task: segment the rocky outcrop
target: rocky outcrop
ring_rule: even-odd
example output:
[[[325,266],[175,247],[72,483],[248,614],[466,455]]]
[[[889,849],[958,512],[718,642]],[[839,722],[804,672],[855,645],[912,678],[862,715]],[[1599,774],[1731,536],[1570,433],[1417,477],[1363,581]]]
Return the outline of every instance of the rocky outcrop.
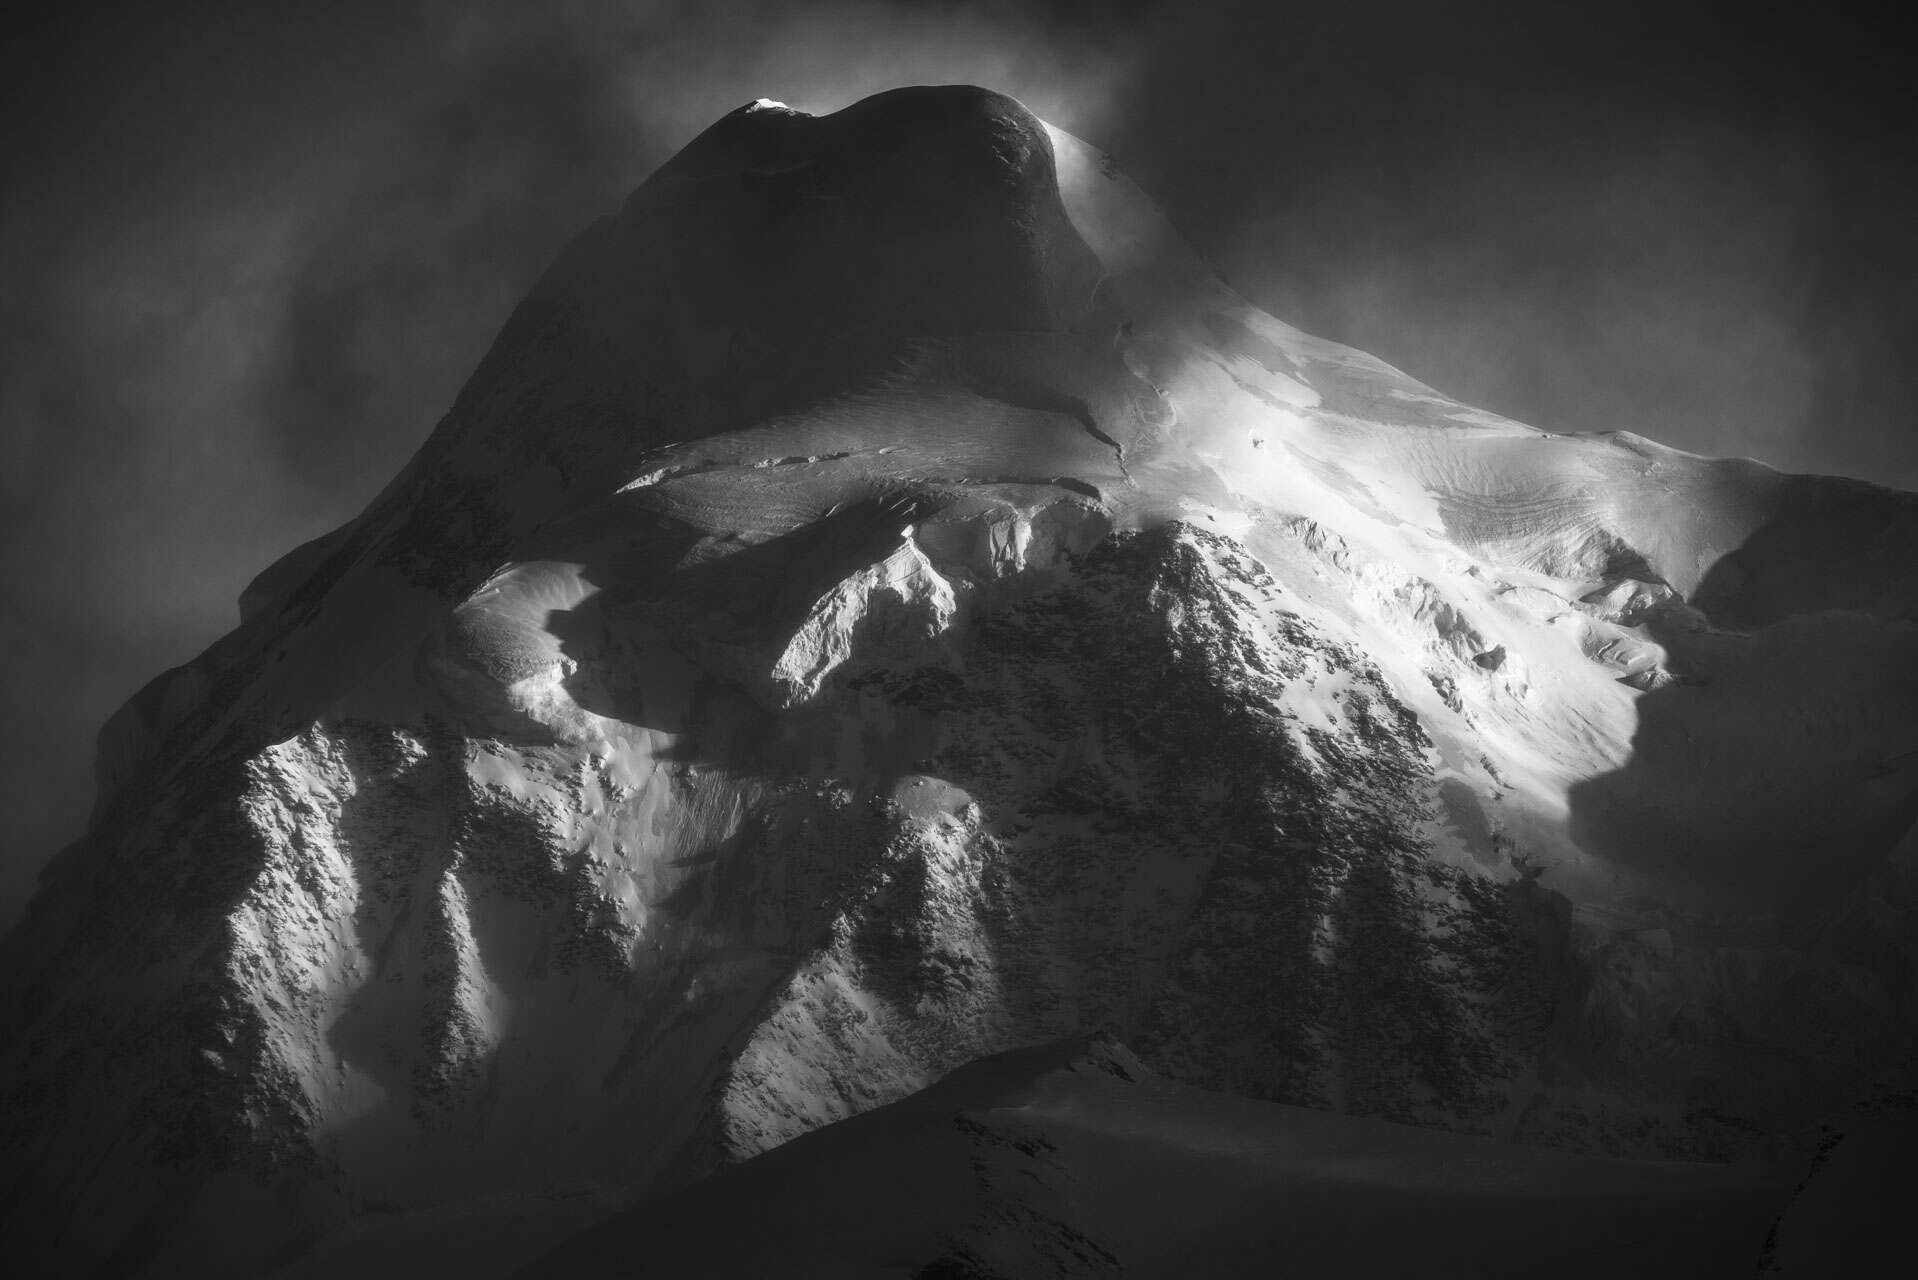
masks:
[[[570,248],[516,315],[421,454],[358,519],[261,575],[235,633],[137,698],[104,738],[100,812],[5,945],[7,1233],[102,1271],[260,1274],[475,1205],[528,1240],[908,1095],[980,1054],[1108,1026],[1170,1079],[1259,1099],[1609,1154],[1702,1158],[1811,1149],[1825,1112],[1904,1086],[1914,1052],[1908,839],[1918,785],[1918,638],[1900,604],[1913,557],[1877,542],[1820,596],[1793,555],[1760,573],[1781,530],[1816,528],[1818,555],[1844,554],[1849,509],[1818,482],[1684,456],[1631,436],[1553,437],[1454,403],[1373,359],[1281,325],[1220,284],[1105,159],[996,94],[905,90],[819,120],[760,104],[722,120]],[[1918,499],[1874,490],[1856,536],[1898,526]],[[1752,591],[1717,587],[1734,551]]]

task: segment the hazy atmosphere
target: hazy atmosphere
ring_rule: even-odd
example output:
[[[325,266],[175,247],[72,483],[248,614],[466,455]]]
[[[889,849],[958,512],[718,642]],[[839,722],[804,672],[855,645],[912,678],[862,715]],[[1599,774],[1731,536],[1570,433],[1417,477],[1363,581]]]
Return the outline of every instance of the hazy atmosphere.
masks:
[[[1918,157],[1891,35],[1835,16],[1688,15],[1669,6],[1371,5],[578,3],[520,7],[436,4],[71,7],[10,40],[0,181],[0,533],[5,552],[0,783],[13,824],[0,844],[0,917],[13,918],[44,859],[85,825],[93,733],[121,700],[234,625],[240,588],[282,551],[353,516],[425,438],[511,308],[565,241],[721,113],[762,95],[822,113],[894,84],[973,82],[999,89],[1112,154],[1243,294],[1284,321],[1375,353],[1452,396],[1553,431],[1633,430],[1682,449],[1918,489],[1918,434],[1912,420]]]

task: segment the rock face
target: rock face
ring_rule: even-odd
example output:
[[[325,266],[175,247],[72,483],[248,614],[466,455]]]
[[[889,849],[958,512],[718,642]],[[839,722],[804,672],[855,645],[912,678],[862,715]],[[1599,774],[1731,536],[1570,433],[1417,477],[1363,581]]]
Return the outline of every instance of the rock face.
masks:
[[[1106,1026],[1173,1081],[1265,1099],[1610,1155],[1716,1158],[1810,1147],[1829,1115],[1911,1085],[1918,800],[1918,496],[1678,453],[1632,435],[1554,436],[1460,405],[1364,354],[1307,336],[1251,307],[1217,279],[1101,154],[982,89],[901,89],[820,119],[761,102],[722,119],[569,248],[522,306],[418,456],[356,520],[262,573],[236,632],[147,688],[103,730],[94,828],[60,859],[4,954],[6,1238],[85,1270],[256,1274],[368,1228],[472,1203],[565,1226],[908,1094],[978,1055]]]

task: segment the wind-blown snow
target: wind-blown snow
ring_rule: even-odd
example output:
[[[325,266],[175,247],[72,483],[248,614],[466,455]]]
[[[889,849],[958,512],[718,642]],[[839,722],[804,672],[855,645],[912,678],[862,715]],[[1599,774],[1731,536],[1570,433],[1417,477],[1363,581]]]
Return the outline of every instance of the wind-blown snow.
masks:
[[[413,1238],[465,1202],[524,1227],[522,1253],[616,1204],[905,1096],[980,1054],[1109,1025],[1177,1080],[1269,1100],[1615,1154],[1716,1158],[1800,1149],[1834,1108],[1896,1086],[1912,1045],[1913,824],[1918,806],[1918,498],[1670,451],[1629,433],[1556,437],[1458,404],[1372,358],[1292,330],[1232,293],[1100,153],[983,90],[902,90],[818,120],[762,101],[722,120],[568,249],[520,309],[419,456],[358,519],[260,575],[234,634],[141,693],[102,733],[99,815],[8,943],[9,1076],[10,1230],[121,1261],[246,1274],[365,1241]]]

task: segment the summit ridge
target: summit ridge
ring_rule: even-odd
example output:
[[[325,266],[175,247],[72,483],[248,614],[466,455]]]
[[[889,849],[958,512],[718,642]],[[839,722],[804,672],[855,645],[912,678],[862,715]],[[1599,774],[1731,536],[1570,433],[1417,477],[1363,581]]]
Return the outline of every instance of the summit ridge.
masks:
[[[1850,1113],[1911,1087],[1918,823],[1918,495],[1677,452],[1630,433],[1557,436],[1458,403],[1366,354],[1301,333],[1236,295],[1103,154],[987,89],[903,88],[817,118],[763,99],[719,120],[562,252],[414,458],[354,521],[272,564],[246,591],[237,630],[141,691],[101,733],[97,814],[4,944],[6,1232],[102,1273],[317,1274],[459,1223],[496,1274],[618,1208],[907,1098],[982,1056],[1107,1029],[1177,1088],[1596,1156],[1696,1161],[1803,1158]]]

